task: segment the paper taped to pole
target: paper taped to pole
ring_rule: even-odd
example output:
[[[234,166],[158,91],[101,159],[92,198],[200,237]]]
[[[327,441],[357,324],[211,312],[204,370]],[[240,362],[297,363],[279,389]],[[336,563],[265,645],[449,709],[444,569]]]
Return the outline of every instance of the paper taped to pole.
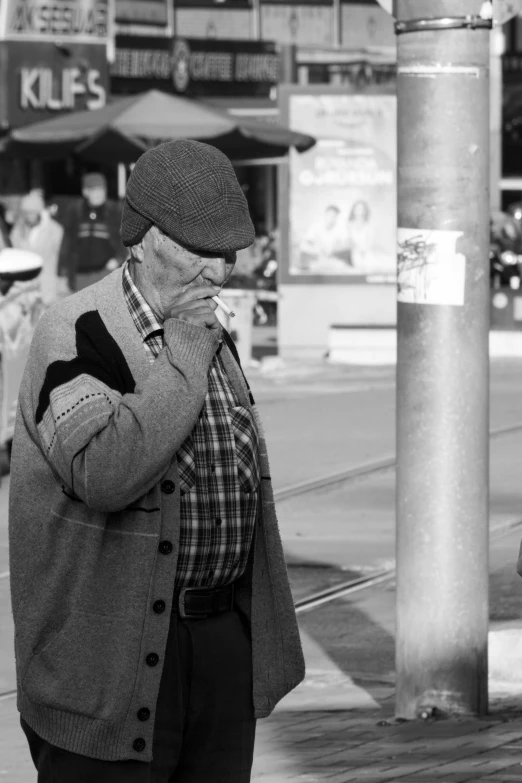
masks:
[[[396,0],[377,0],[380,6],[391,15],[396,16],[395,9]]]
[[[464,232],[454,231],[398,228],[398,302],[417,304],[463,306],[465,301],[466,257],[457,251],[457,241]]]

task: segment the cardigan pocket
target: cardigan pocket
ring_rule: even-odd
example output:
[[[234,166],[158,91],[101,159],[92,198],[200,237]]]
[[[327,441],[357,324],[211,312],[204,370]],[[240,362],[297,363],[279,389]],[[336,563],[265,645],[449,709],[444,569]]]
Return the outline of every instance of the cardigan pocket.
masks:
[[[29,700],[53,709],[65,711],[95,719],[111,721],[126,714],[130,704],[139,661],[141,636],[132,617],[112,617],[77,611],[69,616],[62,627],[43,648],[30,659],[22,680],[22,690]]]

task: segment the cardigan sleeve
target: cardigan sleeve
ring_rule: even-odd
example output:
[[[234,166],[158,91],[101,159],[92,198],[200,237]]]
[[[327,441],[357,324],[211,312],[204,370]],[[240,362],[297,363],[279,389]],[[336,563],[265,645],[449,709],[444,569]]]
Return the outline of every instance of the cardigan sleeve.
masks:
[[[40,321],[36,330],[20,393],[21,413],[27,422],[29,416],[39,444],[49,462],[69,489],[91,509],[108,512],[122,510],[149,491],[163,476],[176,452],[195,425],[206,396],[208,369],[218,345],[218,338],[210,330],[170,318],[165,325],[165,347],[155,361],[145,382],[140,386],[136,386],[123,354],[96,311],[84,313],[72,327],[51,310]]]

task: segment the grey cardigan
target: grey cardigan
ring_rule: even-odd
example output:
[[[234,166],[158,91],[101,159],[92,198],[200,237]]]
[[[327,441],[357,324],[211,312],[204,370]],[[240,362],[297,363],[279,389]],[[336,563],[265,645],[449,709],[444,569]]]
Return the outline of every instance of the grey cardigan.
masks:
[[[171,611],[155,615],[151,606],[159,597],[171,606],[179,539],[180,501],[176,452],[196,421],[206,396],[208,371],[218,340],[209,330],[170,318],[165,325],[165,347],[152,366],[123,298],[121,269],[51,308],[38,322],[20,391],[12,456],[9,516],[9,549],[17,683],[17,707],[28,724],[44,739],[71,752],[106,760],[133,759],[150,762],[156,706]],[[261,502],[248,569],[237,588],[238,601],[251,621],[253,656],[253,699],[256,718],[268,717],[277,702],[304,678],[304,660],[276,517],[265,440],[257,411],[253,405],[260,432]],[[222,351],[226,370],[243,406],[252,406],[247,387],[235,359],[224,344]],[[137,710],[151,704],[151,720],[144,724],[137,720]],[[171,555],[160,554],[158,545],[166,539],[174,544]],[[142,753],[132,747],[138,735],[147,741]],[[159,663],[151,667],[149,653],[156,653]]]

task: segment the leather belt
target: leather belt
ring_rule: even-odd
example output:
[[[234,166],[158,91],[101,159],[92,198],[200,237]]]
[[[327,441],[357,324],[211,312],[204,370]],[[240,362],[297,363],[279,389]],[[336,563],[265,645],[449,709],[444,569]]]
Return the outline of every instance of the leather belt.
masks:
[[[182,619],[203,619],[232,611],[234,607],[234,583],[226,586],[212,589],[200,587],[183,588],[174,592],[174,598],[172,606],[172,612],[177,612]]]

